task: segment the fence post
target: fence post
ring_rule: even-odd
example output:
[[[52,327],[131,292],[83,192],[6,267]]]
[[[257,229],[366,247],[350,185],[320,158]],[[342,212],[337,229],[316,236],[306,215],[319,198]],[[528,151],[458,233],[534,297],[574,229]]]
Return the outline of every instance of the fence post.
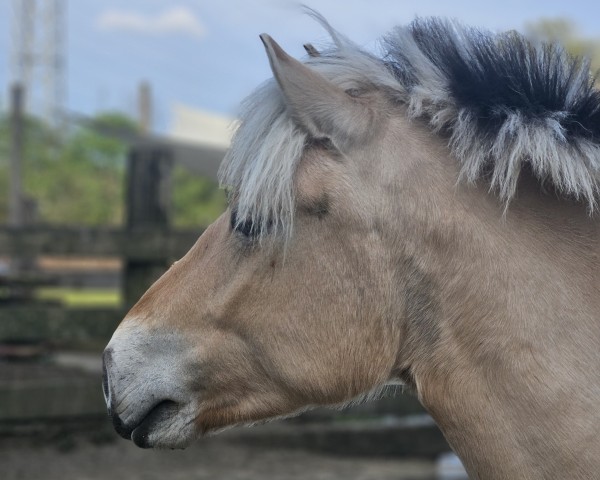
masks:
[[[154,145],[138,145],[131,148],[128,155],[127,170],[126,210],[128,231],[142,231],[149,236],[167,232],[170,228],[171,174],[173,162],[169,150],[165,147]],[[131,307],[147,289],[168,267],[168,252],[165,248],[164,257],[150,261],[144,261],[125,259],[124,278],[123,284],[124,292],[124,300],[127,307]]]

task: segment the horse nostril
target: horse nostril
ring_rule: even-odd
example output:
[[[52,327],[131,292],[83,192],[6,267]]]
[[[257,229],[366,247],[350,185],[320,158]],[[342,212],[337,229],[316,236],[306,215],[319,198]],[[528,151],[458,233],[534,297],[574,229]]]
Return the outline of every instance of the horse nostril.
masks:
[[[107,375],[106,368],[107,367],[103,366],[103,370],[102,385],[104,397],[106,403],[108,408],[110,408],[110,394],[108,384],[108,379]]]
[[[110,385],[108,373],[107,365],[110,365],[112,358],[110,349],[106,349],[103,355],[103,364],[102,366],[103,370],[102,385],[104,397],[110,415],[111,408],[111,404]]]

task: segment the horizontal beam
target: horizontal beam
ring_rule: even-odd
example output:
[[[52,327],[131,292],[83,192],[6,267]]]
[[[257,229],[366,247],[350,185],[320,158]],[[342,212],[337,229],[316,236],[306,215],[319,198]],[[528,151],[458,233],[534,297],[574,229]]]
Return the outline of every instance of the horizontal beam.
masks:
[[[218,183],[218,171],[222,160],[225,155],[225,150],[214,147],[206,146],[200,147],[196,145],[182,142],[173,142],[168,144],[172,157],[176,163],[180,164],[194,174],[204,176]]]
[[[124,309],[114,308],[64,308],[58,305],[29,304],[31,305],[5,306],[0,307],[0,343],[44,342],[59,346],[69,346],[73,347],[99,343],[106,343],[126,313]]]
[[[203,176],[208,178],[215,182],[218,182],[218,172],[222,161],[226,153],[226,149],[213,146],[203,145],[195,143],[169,139],[165,137],[155,136],[139,138],[132,146],[132,150],[142,151],[164,151],[176,163],[182,166],[193,174]]]
[[[25,257],[41,255],[80,256],[92,257],[97,256],[114,256],[136,261],[149,261],[168,260],[180,258],[190,249],[202,232],[202,228],[191,230],[169,230],[148,228],[124,229],[97,227],[36,227],[20,228],[0,227],[0,255]]]
[[[90,270],[70,271],[53,271],[49,274],[52,279],[51,286],[62,287],[114,289],[120,290],[122,283],[122,274],[121,269],[117,269],[110,271],[88,269]],[[3,280],[0,277],[0,286]],[[10,279],[6,283],[10,285]],[[37,286],[40,284],[33,284]]]
[[[220,164],[226,153],[227,148],[208,145],[197,142],[182,140],[156,134],[144,135],[131,131],[98,126],[89,118],[69,111],[66,115],[66,119],[91,128],[102,135],[121,140],[135,148],[168,149],[171,153],[171,157],[176,163],[180,164],[195,174],[205,176],[217,182],[217,175]]]

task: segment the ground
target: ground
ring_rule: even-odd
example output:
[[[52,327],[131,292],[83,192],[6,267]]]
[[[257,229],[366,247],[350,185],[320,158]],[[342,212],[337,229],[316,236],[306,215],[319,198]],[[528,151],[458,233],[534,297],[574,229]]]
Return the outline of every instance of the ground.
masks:
[[[160,451],[139,449],[130,442],[118,439],[98,441],[88,440],[55,441],[46,444],[18,439],[0,441],[0,462],[3,480],[89,480],[112,479],[145,480],[184,480],[197,479],[226,480],[391,480],[415,480],[434,479],[432,462],[402,460],[324,456],[300,450],[283,450],[261,447],[255,448],[223,441],[217,437],[203,440],[183,451]]]

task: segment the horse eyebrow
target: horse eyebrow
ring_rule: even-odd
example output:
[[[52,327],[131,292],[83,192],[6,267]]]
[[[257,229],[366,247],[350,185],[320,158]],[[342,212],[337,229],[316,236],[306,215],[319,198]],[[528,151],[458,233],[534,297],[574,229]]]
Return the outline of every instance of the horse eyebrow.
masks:
[[[329,213],[331,205],[331,200],[329,196],[325,193],[318,198],[309,202],[306,204],[301,206],[301,209],[308,213],[310,215],[315,216],[321,219]]]

